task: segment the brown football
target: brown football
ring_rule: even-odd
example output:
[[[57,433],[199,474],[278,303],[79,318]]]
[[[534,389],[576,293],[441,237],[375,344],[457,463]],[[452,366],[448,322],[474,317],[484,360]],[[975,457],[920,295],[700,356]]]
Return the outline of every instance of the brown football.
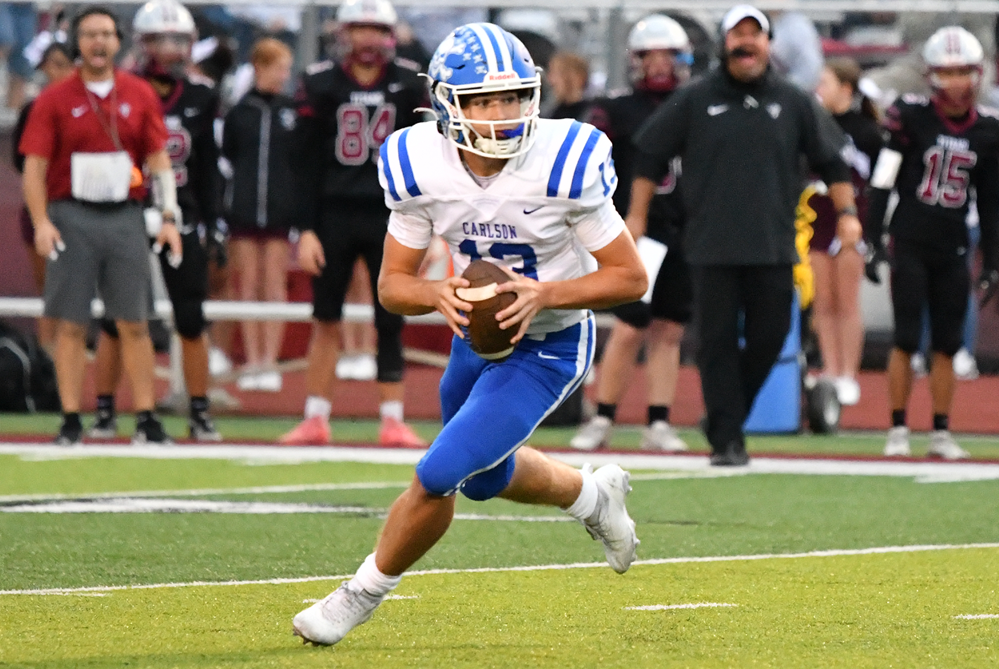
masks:
[[[469,325],[467,329],[469,343],[473,351],[481,357],[494,362],[505,360],[513,351],[514,347],[510,341],[517,331],[516,326],[502,331],[494,315],[511,305],[516,299],[516,293],[495,293],[495,287],[510,280],[509,276],[499,267],[485,260],[477,259],[471,262],[462,275],[470,284],[468,288],[460,288],[455,291],[457,296],[473,305],[473,310],[467,314]]]

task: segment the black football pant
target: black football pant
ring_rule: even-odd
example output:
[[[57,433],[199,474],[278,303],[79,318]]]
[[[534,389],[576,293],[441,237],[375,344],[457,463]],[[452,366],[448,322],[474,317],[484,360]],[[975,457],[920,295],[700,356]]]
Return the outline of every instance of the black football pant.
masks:
[[[757,395],[779,355],[790,328],[793,287],[792,265],[762,266],[698,266],[693,268],[696,319],[699,338],[697,360],[707,413],[706,436],[714,452],[723,452],[732,441],[744,445],[743,425]]]

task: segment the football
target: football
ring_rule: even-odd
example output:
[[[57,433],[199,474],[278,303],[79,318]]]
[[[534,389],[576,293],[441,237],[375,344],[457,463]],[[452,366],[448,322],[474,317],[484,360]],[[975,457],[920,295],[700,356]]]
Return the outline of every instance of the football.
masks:
[[[467,333],[469,343],[473,351],[481,357],[492,362],[499,362],[506,359],[514,350],[511,340],[519,329],[515,327],[502,331],[494,315],[516,302],[516,293],[496,293],[496,286],[510,280],[509,276],[498,266],[481,259],[476,259],[471,262],[462,275],[471,284],[466,288],[457,288],[456,295],[461,299],[473,304],[473,310],[467,314],[469,322]]]

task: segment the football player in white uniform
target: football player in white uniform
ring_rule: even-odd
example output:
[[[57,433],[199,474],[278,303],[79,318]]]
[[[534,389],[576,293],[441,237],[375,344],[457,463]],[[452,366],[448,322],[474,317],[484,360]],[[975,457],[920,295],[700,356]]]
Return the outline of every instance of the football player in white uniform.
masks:
[[[625,507],[629,475],[616,465],[575,470],[523,445],[537,425],[581,383],[592,362],[595,329],[590,307],[607,307],[638,299],[646,290],[648,280],[632,240],[611,200],[616,182],[609,140],[595,127],[572,120],[538,120],[540,77],[529,53],[518,39],[493,24],[475,23],[457,28],[436,50],[429,71],[432,107],[437,119],[392,134],[381,148],[380,174],[391,213],[378,293],[386,309],[403,314],[443,313],[454,333],[450,362],[440,385],[444,428],[417,467],[413,485],[394,502],[376,548],[349,582],[293,619],[295,633],[314,644],[333,644],[366,620],[407,570],[442,537],[452,520],[456,491],[476,501],[496,497],[563,508],[603,544],[610,567],[622,574],[634,560],[638,541]],[[496,287],[498,292],[515,292],[517,301],[496,315],[503,329],[515,328],[515,350],[504,362],[490,362],[474,354],[462,334],[472,305],[459,299],[455,290],[469,286],[459,275],[474,258],[485,258],[505,269],[511,280]],[[457,276],[437,282],[420,278],[418,270],[434,232],[448,241]],[[600,268],[587,274],[584,249],[596,258]]]

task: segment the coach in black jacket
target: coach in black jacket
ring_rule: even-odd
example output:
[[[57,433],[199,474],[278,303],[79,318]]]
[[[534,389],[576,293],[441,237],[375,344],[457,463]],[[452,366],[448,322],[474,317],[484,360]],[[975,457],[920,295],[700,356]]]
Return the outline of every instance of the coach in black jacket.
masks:
[[[758,9],[743,4],[728,11],[722,22],[724,45],[721,67],[676,92],[641,128],[634,140],[639,151],[628,225],[644,220],[652,196],[675,155],[681,157],[684,182],[684,203],[688,216],[685,245],[693,275],[699,336],[698,363],[707,412],[706,433],[713,450],[712,465],[739,465],[748,463],[742,426],[756,396],[778,356],[789,330],[793,292],[792,267],[797,259],[795,247],[795,209],[802,187],[801,156],[825,181],[840,216],[838,231],[844,245],[852,245],[861,235],[848,168],[839,156],[840,144],[822,129],[821,112],[811,98],[769,68],[769,21]],[[740,332],[740,313],[746,317]],[[746,345],[740,352],[740,333]]]

